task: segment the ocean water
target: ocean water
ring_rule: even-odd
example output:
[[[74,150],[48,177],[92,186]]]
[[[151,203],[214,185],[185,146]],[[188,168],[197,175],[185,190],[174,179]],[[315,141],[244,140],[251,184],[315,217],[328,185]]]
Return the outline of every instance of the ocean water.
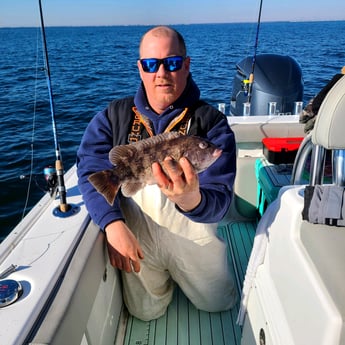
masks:
[[[0,240],[5,237],[38,200],[46,193],[43,172],[44,167],[55,164],[55,153],[47,83],[44,67],[40,28],[0,28],[0,210]],[[58,138],[65,170],[74,165],[76,152],[84,130],[90,119],[113,99],[134,94],[140,81],[136,65],[139,41],[142,35],[150,27],[140,26],[119,26],[115,27],[47,27],[46,33]],[[304,102],[308,101],[345,63],[344,45],[345,21],[332,22],[291,22],[261,23],[257,54],[268,53],[290,55],[301,65],[304,81]],[[188,52],[192,59],[191,69],[193,77],[201,89],[202,98],[216,106],[220,102],[225,102],[229,110],[232,85],[237,63],[245,57],[253,55],[257,28],[255,23],[230,24],[203,24],[174,26],[185,36]]]

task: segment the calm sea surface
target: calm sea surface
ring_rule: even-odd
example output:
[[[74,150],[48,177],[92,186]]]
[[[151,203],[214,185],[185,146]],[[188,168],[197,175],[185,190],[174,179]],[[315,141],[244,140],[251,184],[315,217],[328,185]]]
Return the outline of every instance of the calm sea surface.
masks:
[[[47,83],[45,77],[40,28],[0,28],[0,239],[5,237],[27,212],[44,195],[45,181],[42,173],[45,166],[54,165],[55,157]],[[124,26],[120,27],[48,27],[46,32],[58,135],[65,171],[75,163],[76,151],[87,123],[96,112],[104,108],[112,99],[134,94],[140,81],[136,66],[139,40],[148,27],[142,26]],[[345,63],[345,20],[336,22],[261,23],[257,54],[270,53],[290,55],[298,61],[302,69],[304,80],[304,102],[312,97]],[[202,98],[216,106],[220,102],[225,102],[228,110],[236,63],[245,57],[253,55],[257,24],[208,24],[175,26],[185,37],[189,54],[192,59],[192,73],[202,92]],[[29,177],[31,169],[34,175],[31,184]]]

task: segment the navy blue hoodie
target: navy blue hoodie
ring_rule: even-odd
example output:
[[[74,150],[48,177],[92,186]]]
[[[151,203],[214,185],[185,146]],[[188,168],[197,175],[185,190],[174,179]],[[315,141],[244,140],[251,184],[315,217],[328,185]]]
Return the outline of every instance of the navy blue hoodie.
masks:
[[[202,201],[196,208],[189,212],[184,212],[178,208],[178,210],[193,221],[205,223],[219,222],[229,208],[232,197],[232,191],[236,169],[236,152],[234,135],[227,122],[226,116],[206,103],[202,103],[202,105],[191,119],[192,124],[188,134],[203,136],[223,150],[221,157],[205,171],[199,175],[200,189],[202,197]],[[109,112],[107,108],[95,115],[89,124],[83,136],[77,155],[78,180],[79,188],[83,196],[88,211],[94,222],[104,229],[109,223],[123,218],[117,198],[124,197],[119,193],[113,206],[109,205],[101,194],[97,192],[87,179],[91,173],[112,168],[108,155],[114,144],[127,144],[124,140],[128,134],[128,125],[124,125],[134,116],[129,107],[128,112],[115,115],[119,125],[114,126],[109,120]],[[180,114],[186,107],[190,108],[199,102],[200,92],[190,74],[186,88],[178,100],[165,110],[163,114],[157,115],[149,106],[143,84],[139,88],[134,98],[134,103],[138,110],[150,120],[155,134],[162,133],[174,117]],[[113,133],[113,128],[116,128],[117,133]]]

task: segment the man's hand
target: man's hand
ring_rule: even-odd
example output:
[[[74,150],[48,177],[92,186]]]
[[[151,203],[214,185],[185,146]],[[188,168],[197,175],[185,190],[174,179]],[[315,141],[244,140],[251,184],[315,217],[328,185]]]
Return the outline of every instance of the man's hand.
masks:
[[[199,185],[199,179],[188,159],[184,157],[180,159],[178,163],[174,161],[171,157],[167,157],[163,163],[163,170],[159,163],[155,162],[152,166],[152,171],[156,181],[162,192],[181,209],[186,212],[191,211],[199,205],[201,201],[201,195]]]
[[[127,226],[122,220],[118,220],[106,226],[105,231],[106,235],[109,259],[112,266],[116,267],[121,270],[125,270],[127,272],[133,272],[131,271],[140,272],[140,260],[144,258],[143,253],[138,241],[130,230]]]

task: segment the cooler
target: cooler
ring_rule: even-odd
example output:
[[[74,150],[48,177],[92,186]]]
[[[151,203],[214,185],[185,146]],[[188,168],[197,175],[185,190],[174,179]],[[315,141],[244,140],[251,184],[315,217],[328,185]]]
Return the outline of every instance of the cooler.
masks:
[[[263,214],[268,204],[269,204],[277,198],[279,191],[281,187],[290,184],[293,164],[282,164],[276,165],[271,163],[265,158],[258,158],[255,163],[255,172],[258,183],[257,198],[257,208],[261,216]]]

